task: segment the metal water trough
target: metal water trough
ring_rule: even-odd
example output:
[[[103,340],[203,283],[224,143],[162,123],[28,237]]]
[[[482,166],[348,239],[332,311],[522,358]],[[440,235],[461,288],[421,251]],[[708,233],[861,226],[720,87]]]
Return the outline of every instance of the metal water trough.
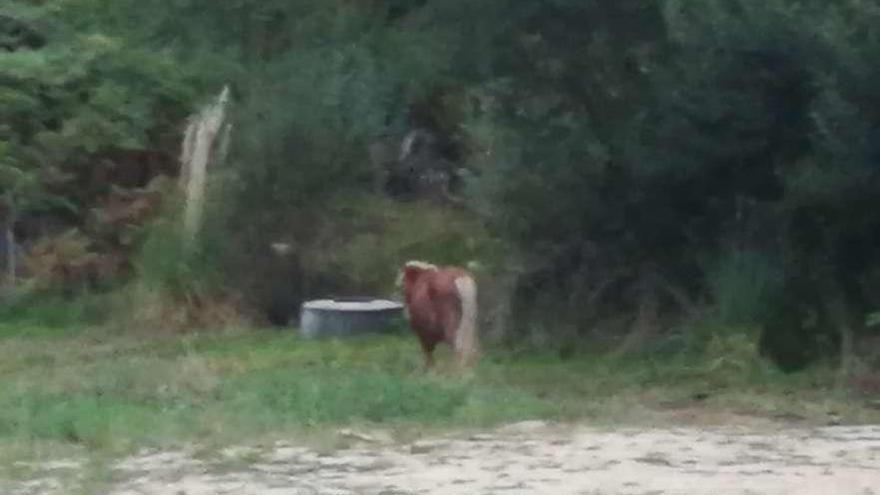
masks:
[[[300,317],[300,329],[301,335],[308,338],[331,337],[345,337],[369,334],[383,333],[389,330],[392,322],[395,317],[402,315],[404,306],[395,301],[365,297],[347,297],[306,301],[302,306]]]

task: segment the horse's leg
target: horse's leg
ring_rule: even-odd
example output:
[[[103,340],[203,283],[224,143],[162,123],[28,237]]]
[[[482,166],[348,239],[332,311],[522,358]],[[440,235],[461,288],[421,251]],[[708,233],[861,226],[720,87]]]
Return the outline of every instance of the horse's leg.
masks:
[[[421,344],[425,361],[425,371],[432,369],[434,366],[434,359],[433,352],[436,346],[436,344],[426,339],[422,339]]]

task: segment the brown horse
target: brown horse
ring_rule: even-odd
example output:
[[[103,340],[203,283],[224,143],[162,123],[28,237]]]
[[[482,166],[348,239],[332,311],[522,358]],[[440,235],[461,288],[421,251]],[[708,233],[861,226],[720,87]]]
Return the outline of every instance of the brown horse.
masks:
[[[438,343],[445,342],[452,346],[462,366],[472,363],[476,358],[478,347],[476,328],[477,316],[477,287],[473,276],[465,269],[458,267],[439,267],[425,262],[409,261],[404,266],[401,275],[402,288],[410,326],[419,338],[424,353],[426,367],[433,367],[433,351]]]

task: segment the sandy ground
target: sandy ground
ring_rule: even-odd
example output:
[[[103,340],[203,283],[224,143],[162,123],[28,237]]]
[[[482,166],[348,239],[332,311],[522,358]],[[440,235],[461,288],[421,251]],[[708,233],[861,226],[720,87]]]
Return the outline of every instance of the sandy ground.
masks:
[[[340,495],[357,494],[619,494],[645,495],[692,494],[880,495],[880,426],[766,429],[743,428],[597,429],[584,426],[557,426],[536,422],[526,422],[478,435],[421,440],[410,444],[392,444],[377,437],[348,432],[354,446],[328,455],[281,442],[268,449],[227,449],[224,455],[239,462],[208,462],[183,452],[144,453],[116,463],[113,476],[118,481],[105,492],[115,495],[300,494]],[[62,482],[48,475],[15,486],[11,493],[66,493]],[[52,473],[78,469],[76,461],[59,461],[48,467]]]

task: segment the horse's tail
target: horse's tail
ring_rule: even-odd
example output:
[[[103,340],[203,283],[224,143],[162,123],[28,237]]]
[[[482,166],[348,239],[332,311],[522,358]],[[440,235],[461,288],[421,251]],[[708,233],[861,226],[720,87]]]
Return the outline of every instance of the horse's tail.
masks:
[[[462,275],[455,279],[455,284],[461,304],[461,313],[459,322],[455,337],[455,349],[462,361],[467,361],[474,358],[478,351],[477,320],[477,287],[473,277],[466,275]]]

